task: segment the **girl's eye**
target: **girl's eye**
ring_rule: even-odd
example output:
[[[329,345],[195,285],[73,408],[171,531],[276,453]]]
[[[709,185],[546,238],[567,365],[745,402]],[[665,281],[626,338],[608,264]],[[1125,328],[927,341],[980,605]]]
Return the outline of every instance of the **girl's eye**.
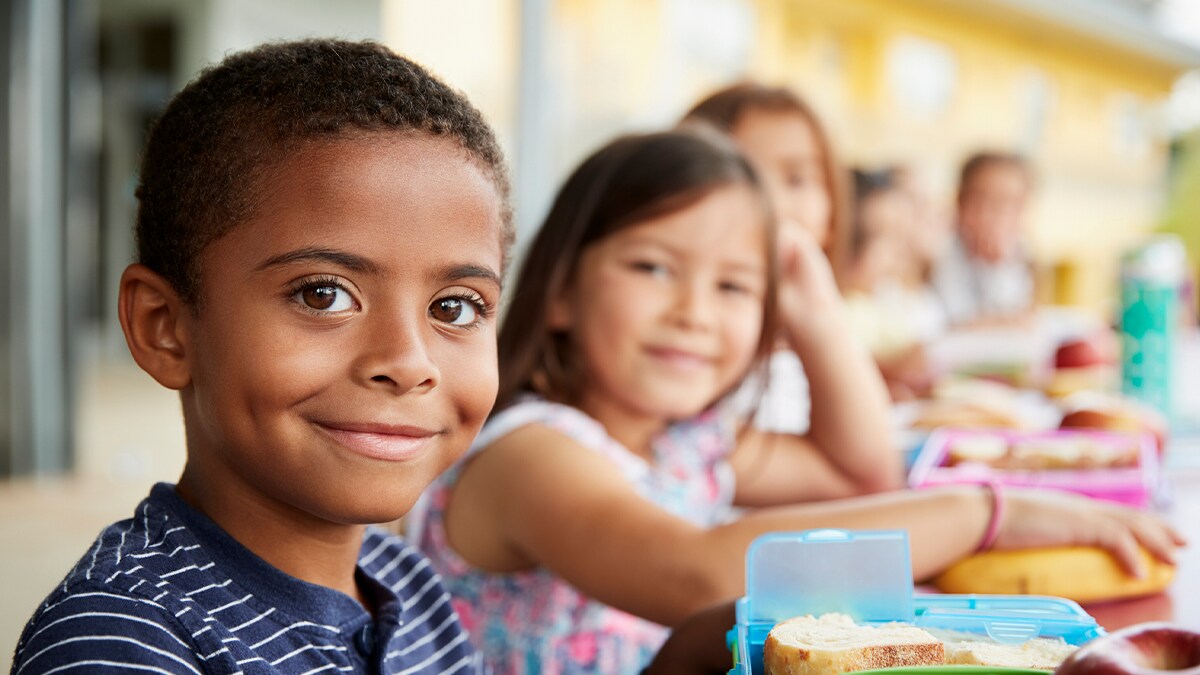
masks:
[[[751,291],[745,286],[735,282],[723,282],[719,285],[721,291],[729,293],[742,294],[748,293]]]
[[[664,278],[668,276],[670,272],[666,265],[648,261],[638,261],[631,264],[632,268],[637,271],[646,273],[652,276],[660,278]]]
[[[295,293],[293,298],[307,308],[321,313],[334,313],[349,310],[354,307],[354,301],[349,292],[337,285],[328,283],[318,283],[305,286]]]
[[[471,299],[456,297],[446,297],[434,301],[429,310],[431,316],[438,321],[456,326],[471,326],[477,322],[482,312],[477,302]]]

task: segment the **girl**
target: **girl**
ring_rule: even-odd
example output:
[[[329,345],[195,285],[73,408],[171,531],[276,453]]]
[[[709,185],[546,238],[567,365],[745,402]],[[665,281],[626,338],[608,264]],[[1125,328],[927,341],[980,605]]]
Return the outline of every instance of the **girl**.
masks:
[[[794,242],[797,283],[779,299],[784,312],[823,316],[822,321],[805,323],[799,330],[806,339],[782,339],[770,359],[769,386],[760,403],[741,391],[734,404],[745,407],[748,400],[758,410],[754,424],[763,430],[806,434],[807,440],[824,453],[840,455],[835,461],[857,467],[850,482],[822,486],[801,498],[808,500],[835,498],[899,488],[902,476],[899,454],[890,435],[889,394],[868,349],[855,340],[832,271],[841,268],[848,243],[848,220],[841,172],[836,165],[829,140],[813,110],[790,90],[743,82],[717,92],[697,104],[684,119],[709,123],[729,134],[761,174],[780,221],[780,236]]]
[[[463,622],[498,673],[635,672],[650,659],[666,629],[697,609],[742,594],[744,554],[752,538],[769,531],[825,527],[910,529],[915,577],[924,578],[977,549],[1075,543],[1105,545],[1132,569],[1136,541],[1168,559],[1179,537],[1152,516],[1079,499],[973,487],[869,496],[831,503],[791,506],[829,484],[849,484],[854,467],[793,435],[764,433],[738,424],[719,402],[767,357],[780,333],[799,343],[824,329],[826,307],[775,315],[776,295],[794,291],[804,275],[793,263],[777,274],[775,260],[795,261],[797,242],[776,258],[770,203],[748,162],[721,137],[683,130],[618,139],[591,156],[568,178],[528,253],[499,340],[500,384],[496,410],[464,461],[433,485],[420,539],[454,597]],[[729,522],[730,505],[763,507]]]

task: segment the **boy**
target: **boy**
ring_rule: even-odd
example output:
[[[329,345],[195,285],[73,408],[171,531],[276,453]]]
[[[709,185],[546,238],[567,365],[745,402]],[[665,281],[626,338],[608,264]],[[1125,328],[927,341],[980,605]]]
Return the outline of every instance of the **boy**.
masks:
[[[1031,169],[1020,155],[1000,153],[978,153],[967,159],[961,170],[957,203],[957,235],[934,270],[932,283],[942,302],[950,323],[954,325],[1003,325],[1017,321],[1027,315],[1032,306],[1034,289],[1030,262],[1022,245],[1022,219],[1032,187]]]
[[[178,485],[158,484],[132,517],[107,528],[31,619],[16,649],[14,673],[123,670],[175,673],[373,672],[440,673],[477,670],[480,662],[426,559],[401,541],[362,524],[394,520],[407,512],[421,491],[467,449],[493,403],[497,388],[495,313],[511,229],[506,168],[491,129],[468,101],[419,67],[378,45],[319,40],[265,46],[230,57],[201,75],[174,98],[151,133],[143,156],[137,221],[138,259],[122,276],[118,312],[135,361],[160,384],[180,392],[189,457]]]

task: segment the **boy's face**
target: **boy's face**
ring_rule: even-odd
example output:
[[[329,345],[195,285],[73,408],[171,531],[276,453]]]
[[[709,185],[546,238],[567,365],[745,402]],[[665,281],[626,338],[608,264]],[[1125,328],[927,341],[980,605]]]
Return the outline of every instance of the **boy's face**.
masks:
[[[978,257],[991,262],[997,262],[1013,254],[1021,235],[1021,221],[1029,190],[1028,176],[1016,165],[996,163],[981,167],[964,187],[959,198],[959,227],[965,244],[971,253]]]
[[[493,404],[497,389],[495,309],[501,294],[501,200],[489,176],[453,142],[427,137],[377,133],[310,144],[285,160],[265,181],[257,214],[205,248],[201,258],[201,298],[198,309],[185,317],[191,383],[183,389],[189,457],[188,466],[211,498],[280,506],[336,523],[384,522],[406,513],[420,492],[466,450]]]

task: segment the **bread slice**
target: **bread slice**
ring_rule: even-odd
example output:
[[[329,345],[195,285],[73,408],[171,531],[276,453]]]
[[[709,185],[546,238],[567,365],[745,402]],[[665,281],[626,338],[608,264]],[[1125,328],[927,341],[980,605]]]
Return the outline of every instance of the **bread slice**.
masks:
[[[896,623],[877,626],[858,625],[849,616],[842,614],[825,614],[820,617],[802,616],[779,623],[770,632],[764,644],[764,664],[766,675],[832,675],[861,670],[903,666],[938,665],[945,663],[944,644],[924,630],[911,625]]]
[[[1019,644],[1002,644],[980,641],[959,641],[946,643],[946,663],[951,664],[981,665],[994,667],[1039,669],[1053,671],[1077,648],[1060,639],[1035,638]]]

